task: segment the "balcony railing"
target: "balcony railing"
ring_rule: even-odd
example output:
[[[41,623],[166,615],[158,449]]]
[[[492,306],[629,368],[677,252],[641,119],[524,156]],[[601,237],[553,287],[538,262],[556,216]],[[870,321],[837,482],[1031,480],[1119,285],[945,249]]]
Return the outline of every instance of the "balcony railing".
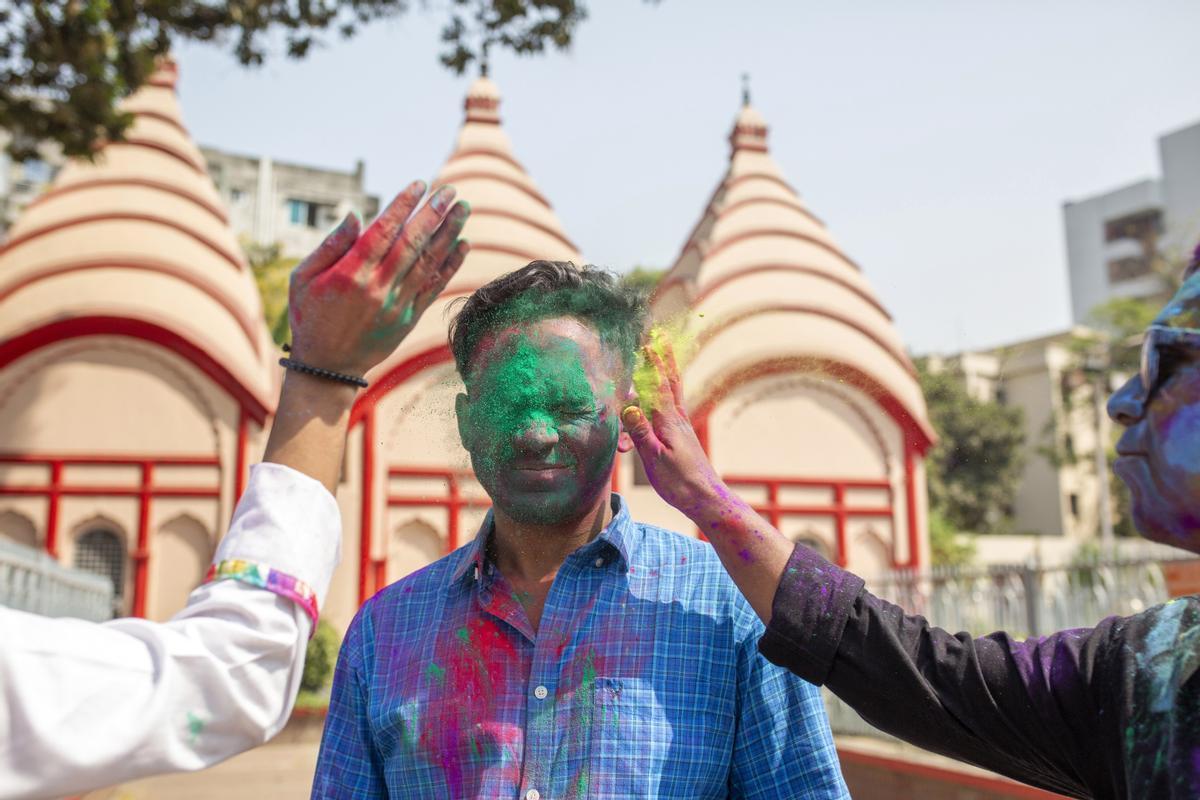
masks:
[[[1020,639],[1066,629],[1094,626],[1108,615],[1130,616],[1183,593],[1190,593],[1200,572],[1200,561],[1195,556],[1176,555],[1105,559],[1063,566],[1013,565],[958,568],[937,568],[927,571],[895,570],[866,581],[868,590],[952,633],[966,631],[977,637],[1002,630]],[[825,701],[834,734],[891,738],[869,725],[853,710],[825,690]],[[1192,584],[1173,585],[1179,578]]]
[[[0,605],[51,617],[73,617],[95,621],[107,620],[112,617],[113,601],[113,586],[108,578],[65,567],[43,552],[0,539]]]

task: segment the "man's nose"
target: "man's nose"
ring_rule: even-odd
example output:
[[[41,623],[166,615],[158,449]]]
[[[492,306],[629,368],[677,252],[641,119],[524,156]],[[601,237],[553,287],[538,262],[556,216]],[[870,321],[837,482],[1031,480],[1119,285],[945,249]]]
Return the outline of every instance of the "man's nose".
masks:
[[[542,452],[551,448],[557,443],[559,438],[556,428],[550,419],[540,416],[535,416],[528,420],[524,425],[520,426],[514,435],[514,444],[520,450],[527,452]]]
[[[1121,386],[1110,398],[1107,404],[1107,413],[1113,421],[1126,427],[1132,426],[1143,418],[1145,411],[1145,403],[1146,393],[1139,376],[1135,375]]]

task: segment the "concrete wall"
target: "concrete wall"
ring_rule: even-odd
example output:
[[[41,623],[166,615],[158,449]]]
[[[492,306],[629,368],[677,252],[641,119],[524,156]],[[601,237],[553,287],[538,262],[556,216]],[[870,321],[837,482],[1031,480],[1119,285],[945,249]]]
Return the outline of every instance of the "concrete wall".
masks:
[[[1159,139],[1159,150],[1162,167],[1162,198],[1165,207],[1167,228],[1169,236],[1168,246],[1183,254],[1190,254],[1200,239],[1200,122],[1165,135]]]
[[[267,157],[259,158],[232,154],[211,148],[202,148],[209,172],[230,215],[230,224],[236,234],[260,245],[280,244],[285,257],[303,257],[313,250],[336,223],[352,210],[369,219],[378,211],[379,200],[365,192],[363,163],[358,162],[354,171],[348,172],[274,161]],[[292,221],[289,200],[316,204],[319,210],[312,225],[305,216],[300,222]]]

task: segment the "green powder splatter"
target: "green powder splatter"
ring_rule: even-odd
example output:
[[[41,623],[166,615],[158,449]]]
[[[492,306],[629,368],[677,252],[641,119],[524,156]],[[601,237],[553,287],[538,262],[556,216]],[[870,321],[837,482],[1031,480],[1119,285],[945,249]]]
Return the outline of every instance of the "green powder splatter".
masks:
[[[668,347],[673,351],[678,368],[682,372],[683,366],[693,353],[696,342],[696,333],[688,330],[683,321],[670,321],[653,326],[647,334],[647,345],[664,360]],[[654,364],[639,350],[633,373],[633,386],[638,398],[638,405],[647,416],[656,408],[662,381]]]
[[[187,725],[189,736],[189,743],[194,745],[198,737],[203,731],[206,724],[205,720],[190,710],[187,714]]]
[[[470,633],[467,627],[461,627],[456,633],[459,640],[465,644],[470,644]]]
[[[431,662],[426,669],[426,674],[431,680],[435,680],[440,683],[444,682],[445,670],[437,665],[436,663]]]

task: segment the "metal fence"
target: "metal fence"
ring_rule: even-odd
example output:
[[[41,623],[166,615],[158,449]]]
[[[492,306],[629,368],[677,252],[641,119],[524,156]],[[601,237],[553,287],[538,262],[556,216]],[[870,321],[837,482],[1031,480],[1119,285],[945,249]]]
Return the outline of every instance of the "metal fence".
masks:
[[[922,572],[896,570],[866,581],[869,591],[927,619],[931,624],[954,633],[964,631],[979,636],[1002,630],[1020,639],[1070,628],[1091,627],[1107,616],[1135,614],[1169,599],[1163,565],[1170,562],[1194,560],[1195,556],[1153,556],[1115,558],[1058,566],[1022,564],[959,568],[937,568]],[[834,734],[891,738],[866,723],[854,711],[825,690],[825,700]]]
[[[113,613],[113,586],[108,578],[65,567],[47,554],[35,549],[0,540],[0,605],[52,617],[74,617],[96,621],[111,619]]]

